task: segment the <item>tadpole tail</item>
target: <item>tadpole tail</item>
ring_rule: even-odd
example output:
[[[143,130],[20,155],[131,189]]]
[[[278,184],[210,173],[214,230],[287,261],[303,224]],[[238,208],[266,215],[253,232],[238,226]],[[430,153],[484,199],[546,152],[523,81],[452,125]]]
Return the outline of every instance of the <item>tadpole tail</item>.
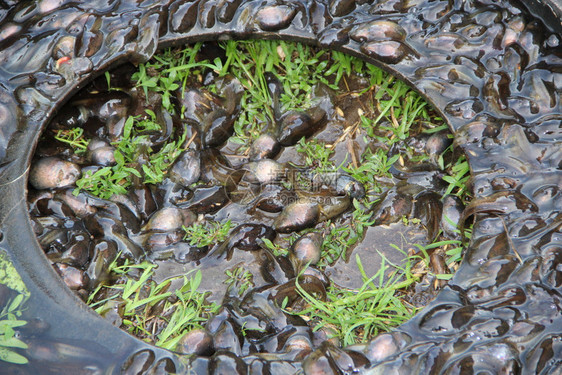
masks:
[[[265,72],[264,75],[267,85],[268,92],[270,97],[272,101],[271,103],[273,111],[274,119],[274,129],[278,129],[280,121],[281,115],[280,100],[280,96],[283,89],[282,85],[278,78],[271,72]]]
[[[230,237],[228,238],[219,245],[218,246],[214,246],[212,250],[209,252],[208,257],[212,256],[218,259],[219,258],[223,256],[223,254],[227,253],[226,258],[228,260],[229,260],[232,254],[228,254]]]

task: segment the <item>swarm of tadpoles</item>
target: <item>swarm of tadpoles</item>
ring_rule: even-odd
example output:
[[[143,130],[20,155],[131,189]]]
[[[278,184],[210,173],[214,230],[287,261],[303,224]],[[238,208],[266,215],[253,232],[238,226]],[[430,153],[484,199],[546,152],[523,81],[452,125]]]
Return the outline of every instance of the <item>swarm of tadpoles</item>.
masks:
[[[179,88],[171,99],[178,113],[166,109],[160,94],[139,90],[130,82],[121,80],[119,90],[106,90],[98,79],[59,113],[39,144],[29,176],[29,206],[36,234],[48,257],[67,285],[85,299],[100,285],[115,282],[109,266],[127,259],[136,262],[143,260],[199,265],[236,258],[236,251],[253,252],[259,265],[262,283],[240,297],[235,285],[229,287],[218,315],[211,319],[204,330],[193,331],[180,342],[178,350],[207,356],[224,348],[238,354],[248,351],[252,344],[268,349],[275,341],[279,352],[291,359],[303,356],[326,337],[324,330],[313,334],[304,320],[283,314],[279,306],[295,310],[302,308],[305,303],[297,289],[324,300],[330,281],[318,267],[324,244],[323,222],[335,220],[347,212],[349,221],[353,200],[364,201],[366,188],[349,174],[339,170],[324,170],[276,160],[283,150],[313,136],[325,127],[329,115],[319,106],[303,111],[283,111],[280,104],[281,84],[273,73],[265,76],[271,101],[272,122],[234,159],[222,149],[234,132],[234,124],[241,111],[242,84],[231,76],[214,79],[216,93],[199,86]],[[418,185],[421,172],[401,170],[404,182],[387,191],[379,204],[369,208],[374,224],[388,224],[410,215],[424,216],[431,240],[436,236],[441,216],[440,196]],[[186,233],[187,227],[227,221],[231,224],[225,239],[200,244]],[[238,326],[268,332],[268,340],[238,340]],[[291,236],[286,255],[275,254],[266,244]],[[448,145],[442,135],[437,140],[427,139],[424,145],[439,153]],[[287,330],[297,330],[285,338]]]
[[[61,111],[39,145],[29,176],[30,189],[29,196],[30,210],[39,241],[68,286],[85,296],[100,283],[108,280],[107,266],[118,256],[134,259],[174,259],[182,263],[198,259],[210,252],[216,255],[231,254],[234,249],[253,251],[263,248],[263,237],[273,241],[277,233],[289,233],[313,227],[320,222],[333,218],[348,209],[351,199],[364,197],[364,187],[349,176],[341,173],[325,177],[305,168],[273,160],[283,147],[294,146],[301,138],[311,136],[326,124],[326,113],[320,109],[281,113],[279,102],[281,84],[272,73],[267,78],[274,116],[273,124],[249,146],[245,162],[234,167],[219,149],[234,132],[233,125],[240,111],[240,100],[243,89],[238,80],[228,77],[216,79],[217,95],[202,88],[179,89],[173,101],[182,114],[171,113],[165,109],[158,94],[139,90],[122,78],[120,90],[100,90],[100,80],[96,81]],[[226,241],[201,249],[191,245],[183,229],[216,213],[230,204],[244,205],[254,216],[245,215],[245,222],[232,218],[236,224]],[[316,233],[316,241],[296,241],[291,255],[294,266],[318,262],[322,242]],[[163,158],[166,166],[158,183],[146,183],[147,177],[154,178],[146,169],[154,164],[153,155],[166,148],[172,141],[177,143]],[[310,186],[299,188],[297,179],[309,180]],[[138,124],[145,129],[134,130],[131,118]],[[149,119],[158,126],[149,128],[145,124]],[[300,250],[300,242],[308,243]]]

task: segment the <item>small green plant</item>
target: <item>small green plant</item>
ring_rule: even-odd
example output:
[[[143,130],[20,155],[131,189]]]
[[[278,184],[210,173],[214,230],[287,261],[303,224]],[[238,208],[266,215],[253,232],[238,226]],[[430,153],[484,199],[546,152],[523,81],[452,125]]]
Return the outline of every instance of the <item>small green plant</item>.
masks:
[[[183,285],[174,292],[178,300],[176,302],[166,301],[162,314],[164,316],[170,316],[164,329],[159,333],[156,345],[167,349],[174,350],[179,340],[186,333],[197,328],[203,328],[203,326],[210,316],[218,311],[219,306],[213,303],[206,302],[206,293],[202,293],[198,291],[202,277],[201,271],[197,270],[192,278],[185,276],[182,277]]]
[[[465,243],[461,240],[443,240],[434,242],[423,247],[425,251],[432,249],[443,248],[447,256],[445,262],[449,268],[453,268],[458,265],[462,258]],[[464,235],[467,240],[471,239],[472,233],[472,225],[464,230]],[[462,231],[457,230],[458,234],[460,235]]]
[[[157,122],[156,115],[153,111],[149,109],[145,109],[145,111],[148,116],[143,118],[132,118],[137,121],[134,122],[134,127],[138,133],[153,131],[161,131],[161,126]],[[131,124],[128,129],[125,130],[129,132],[128,134],[129,138],[131,134],[130,132],[134,129]]]
[[[465,198],[468,193],[467,188],[467,183],[470,176],[470,168],[465,156],[463,155],[456,160],[455,159],[455,164],[451,166],[451,174],[441,178],[449,184],[444,195],[450,194],[454,192],[454,195]]]
[[[133,175],[141,177],[139,172],[135,168],[126,167],[123,165],[117,165],[113,167],[104,167],[94,172],[88,171],[76,182],[77,188],[74,189],[73,194],[77,196],[82,189],[90,192],[90,193],[103,199],[108,199],[117,194],[124,194],[127,192],[127,188],[131,185],[130,176]]]
[[[80,154],[84,153],[87,149],[89,142],[84,136],[84,129],[77,127],[69,130],[58,130],[54,138],[59,141],[67,144],[71,146],[76,154]]]
[[[421,220],[418,218],[411,218],[405,215],[403,215],[402,220],[403,225],[406,226],[413,225],[417,225],[421,224]]]
[[[16,349],[26,349],[29,347],[23,341],[17,338],[14,329],[27,324],[27,321],[18,319],[18,316],[21,315],[21,310],[24,300],[24,296],[21,293],[0,311],[0,361],[10,362],[16,364],[24,364],[28,363],[28,359],[13,350]]]
[[[406,139],[409,135],[414,124],[424,124],[431,129],[434,125],[432,119],[436,121],[440,119],[430,116],[427,107],[427,102],[418,94],[401,81],[397,81],[393,76],[389,76],[385,79],[376,71],[371,71],[371,76],[376,81],[377,89],[374,99],[375,112],[361,117],[361,127],[366,131],[367,135],[389,146],[393,144]],[[387,132],[391,133],[390,137]]]
[[[324,239],[323,244],[323,251],[320,265],[330,265],[335,263],[339,258],[345,258],[345,254],[359,239],[351,227],[347,226],[337,226],[330,222],[326,222],[327,226],[329,230]]]
[[[333,153],[333,150],[324,143],[315,139],[307,140],[304,137],[297,143],[296,148],[297,152],[305,154],[305,162],[307,166],[315,168],[317,172],[327,171],[331,171],[335,169],[334,163],[329,159]]]
[[[239,296],[242,296],[249,289],[254,286],[253,279],[253,275],[247,270],[242,267],[237,267],[231,270],[226,270],[225,273],[227,276],[227,280],[225,280],[225,284],[229,285],[231,288],[235,288]]]
[[[153,64],[139,64],[139,71],[134,73],[132,76],[133,80],[137,81],[137,87],[141,87],[143,89],[147,103],[149,97],[148,93],[149,89],[156,89],[158,85],[158,77],[152,75],[148,73],[150,71],[146,68],[151,66]]]
[[[78,195],[81,190],[85,190],[103,199],[108,199],[117,194],[125,194],[132,183],[133,175],[140,179],[146,184],[157,184],[164,179],[166,171],[183,151],[182,146],[185,142],[186,136],[184,131],[178,140],[168,142],[155,152],[149,145],[149,136],[143,133],[149,131],[161,130],[160,126],[156,121],[156,114],[150,110],[146,110],[148,117],[141,118],[130,116],[126,121],[121,139],[112,143],[116,148],[114,152],[115,165],[100,168],[96,171],[87,171],[76,183],[74,194]]]
[[[130,264],[127,259],[121,267],[114,262],[110,267],[111,272],[119,278],[119,282],[110,286],[101,285],[89,295],[88,304],[102,315],[117,305],[122,312],[122,328],[135,335],[166,349],[174,350],[183,335],[193,329],[202,327],[202,323],[219,308],[216,304],[206,302],[206,294],[198,291],[202,276],[199,270],[190,279],[188,275],[169,278],[163,282],[156,283],[152,278],[156,266],[148,262],[137,264]],[[181,281],[181,286],[173,291],[169,291],[171,283],[175,280]],[[96,301],[96,297],[104,289],[109,297]]]
[[[368,194],[372,195],[381,193],[382,191],[381,187],[376,182],[378,178],[385,177],[390,177],[389,169],[398,159],[400,155],[397,154],[389,158],[387,154],[384,150],[379,148],[374,151],[368,148],[362,156],[362,161],[359,166],[355,167],[351,165],[341,168],[345,171],[349,173],[353,178],[362,183],[363,183]]]
[[[323,250],[320,265],[333,265],[339,258],[346,260],[346,256],[355,245],[363,239],[365,230],[374,223],[370,218],[371,214],[366,211],[357,200],[353,200],[354,210],[352,216],[351,225],[342,226],[336,225],[330,221],[327,222],[325,228],[327,228],[325,237],[323,243]]]
[[[111,82],[111,73],[108,71],[106,71],[104,75],[105,77],[108,91],[123,91],[123,89],[119,87],[112,87]]]
[[[289,251],[285,248],[274,243],[268,239],[264,237],[262,240],[265,247],[267,249],[276,257],[281,256],[287,256]]]
[[[0,307],[0,361],[18,364],[24,364],[28,363],[28,359],[16,351],[16,349],[26,349],[29,347],[24,342],[17,337],[15,329],[28,323],[21,319],[25,304],[30,294],[10,260],[5,252],[0,251],[0,288],[6,288],[10,290],[10,294],[16,295],[7,301],[5,305]]]
[[[136,86],[143,89],[147,103],[149,99],[149,91],[158,92],[162,99],[162,104],[165,109],[171,113],[176,113],[180,109],[173,106],[171,99],[175,91],[181,87],[185,88],[189,78],[201,74],[202,69],[210,69],[217,72],[223,71],[220,59],[215,60],[215,66],[206,60],[200,61],[196,61],[196,57],[201,47],[202,43],[196,43],[195,45],[186,47],[181,51],[172,49],[168,49],[161,54],[153,57],[153,60],[139,65],[139,70],[132,75],[132,79],[136,82]]]
[[[229,220],[223,223],[211,221],[200,223],[195,223],[189,227],[183,226],[183,229],[186,233],[183,240],[188,240],[191,246],[203,247],[222,242],[227,239],[229,233],[232,227],[231,221]]]
[[[162,182],[165,176],[167,170],[179,156],[183,150],[181,146],[185,143],[186,137],[185,130],[178,139],[174,141],[167,141],[158,151],[154,151],[151,147],[146,148],[145,153],[148,157],[147,161],[141,164],[143,181],[146,184],[156,184]],[[132,164],[138,161],[138,153],[148,141],[148,136],[141,134],[147,131],[161,130],[161,126],[156,122],[156,116],[153,111],[147,109],[148,118],[139,119],[135,119],[134,126],[127,130],[127,126],[122,140],[113,144],[117,146],[117,151],[123,154],[125,163]]]
[[[331,52],[332,61],[332,65],[325,71],[324,75],[327,77],[335,75],[334,82],[336,86],[344,76],[350,76],[354,72],[361,72],[365,65],[364,61],[360,59],[355,58],[347,54],[336,51]],[[337,86],[333,87],[333,88],[337,89]]]
[[[320,300],[307,292],[298,282],[298,277],[296,283],[299,294],[308,302],[309,306],[300,311],[287,311],[297,315],[306,316],[308,320],[315,323],[314,331],[324,327],[328,327],[334,330],[337,337],[341,339],[343,345],[350,345],[366,341],[371,337],[407,321],[417,312],[416,308],[405,303],[401,297],[406,289],[418,280],[411,272],[412,261],[408,261],[405,267],[400,267],[389,262],[383,257],[380,270],[372,277],[367,277],[357,254],[357,263],[364,280],[363,286],[357,290],[350,290],[332,286],[328,289],[325,301]],[[390,266],[394,269],[387,278],[384,274]]]

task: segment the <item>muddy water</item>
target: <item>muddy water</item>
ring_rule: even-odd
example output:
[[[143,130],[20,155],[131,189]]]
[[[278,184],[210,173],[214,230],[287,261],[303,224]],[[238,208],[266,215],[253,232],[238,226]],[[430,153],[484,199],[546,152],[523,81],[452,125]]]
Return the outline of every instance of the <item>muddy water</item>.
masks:
[[[379,62],[414,85],[439,108],[455,132],[457,144],[466,151],[473,173],[472,187],[476,198],[466,210],[465,219],[475,218],[472,241],[466,250],[465,260],[446,289],[428,307],[394,333],[382,335],[367,345],[340,350],[326,344],[303,360],[273,355],[251,355],[241,358],[224,351],[209,359],[197,358],[191,364],[195,370],[217,372],[224,369],[273,373],[292,372],[302,366],[306,372],[363,369],[369,373],[396,372],[503,372],[547,373],[559,371],[560,303],[560,215],[561,201],[560,102],[561,76],[560,39],[513,2],[381,1],[372,3],[348,1],[263,3],[253,2],[182,2],[161,3],[103,2],[89,3],[86,10],[72,2],[45,0],[30,4],[8,5],[1,10],[0,73],[1,156],[3,249],[14,258],[14,263],[41,304],[30,301],[29,317],[42,317],[56,328],[57,318],[45,313],[47,306],[69,322],[87,322],[62,311],[53,300],[40,296],[44,291],[73,306],[72,299],[59,289],[54,273],[32,273],[33,266],[47,266],[30,234],[29,222],[17,218],[25,212],[23,179],[37,136],[56,106],[92,75],[122,58],[140,62],[151,56],[160,44],[183,43],[188,38],[240,37],[257,36],[298,39],[353,52],[372,62]],[[30,349],[35,366],[40,363],[43,372],[76,369],[73,363],[109,368],[87,353],[111,347],[117,367],[166,369],[183,368],[178,360],[165,360],[166,353],[129,342],[115,331],[115,344],[97,337],[100,347],[90,343],[70,328],[62,330],[45,329],[45,336],[72,343],[82,351],[70,351],[60,343],[54,350],[64,351],[69,366],[62,366],[56,352],[42,357]],[[70,65],[55,63],[68,53],[75,57]],[[22,249],[22,239],[34,246]],[[63,49],[70,40],[70,51]]]

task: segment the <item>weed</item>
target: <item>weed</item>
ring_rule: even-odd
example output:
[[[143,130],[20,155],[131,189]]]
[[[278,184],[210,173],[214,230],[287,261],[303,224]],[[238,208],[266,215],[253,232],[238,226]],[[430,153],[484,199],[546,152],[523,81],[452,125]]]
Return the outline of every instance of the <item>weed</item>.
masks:
[[[410,130],[415,123],[427,122],[429,116],[425,108],[427,104],[422,97],[411,89],[404,83],[400,81],[394,81],[394,77],[390,76],[379,88],[374,97],[377,115],[376,116],[361,116],[361,125],[365,130],[368,136],[386,144],[390,146],[395,143],[405,140],[409,135]],[[386,133],[379,135],[381,130],[390,132],[390,138]],[[384,119],[389,119],[385,122],[386,126],[380,121]]]
[[[118,266],[115,262],[110,266],[111,272],[121,278],[119,282],[111,286],[100,286],[89,296],[88,304],[102,315],[116,304],[122,312],[122,326],[125,330],[161,347],[172,350],[176,347],[183,334],[195,328],[201,328],[204,321],[212,314],[218,310],[218,306],[213,303],[206,303],[206,294],[198,291],[202,276],[200,271],[195,272],[194,276],[188,279],[188,275],[170,278],[157,284],[152,278],[156,266],[148,262],[137,264],[130,264],[126,259],[125,264]],[[94,303],[96,297],[104,288],[110,296]],[[178,281],[182,284],[173,292],[169,291],[170,286],[173,281]],[[153,311],[162,311],[156,315]],[[133,276],[140,272],[140,276]]]
[[[337,51],[333,51],[331,55],[333,63],[330,68],[325,71],[324,75],[328,77],[334,75],[335,75],[334,82],[336,86],[345,75],[350,76],[354,72],[361,72],[365,64],[363,60],[355,58],[347,54]]]
[[[27,364],[29,360],[20,354],[14,349],[27,349],[28,345],[18,338],[15,329],[28,323],[27,321],[20,319],[23,312],[25,303],[30,295],[28,291],[12,263],[10,262],[6,253],[0,250],[0,288],[6,288],[16,295],[7,300],[5,305],[0,309],[0,361],[18,364]]]
[[[335,169],[334,163],[329,159],[333,153],[333,149],[329,148],[325,143],[315,139],[307,140],[304,137],[297,143],[296,148],[297,152],[305,154],[305,162],[307,166],[315,168],[317,172],[328,171]]]
[[[161,131],[161,126],[157,122],[156,115],[153,111],[149,109],[145,109],[145,111],[148,116],[143,118],[133,118],[134,127],[138,133],[154,131]],[[124,130],[126,137],[124,138],[130,138],[133,128],[133,124],[129,122],[126,126]]]
[[[339,258],[344,258],[345,252],[358,240],[352,228],[348,226],[337,226],[331,222],[327,222],[326,225],[329,229],[323,241],[323,250],[320,265],[330,265],[335,263]]]
[[[379,177],[391,177],[389,170],[393,164],[397,161],[400,155],[395,155],[389,158],[387,154],[384,150],[379,148],[375,152],[368,148],[362,157],[362,161],[358,167],[349,166],[342,169],[350,174],[356,180],[364,184],[364,185],[368,195],[379,194],[382,192],[382,188],[376,182]]]
[[[245,338],[248,334],[248,331],[252,331],[266,333],[266,329],[265,328],[253,327],[247,327],[247,321],[244,321],[241,327],[240,328],[242,334]]]
[[[76,183],[77,186],[72,193],[77,196],[82,189],[90,192],[90,193],[103,199],[108,199],[117,194],[124,194],[127,192],[127,188],[131,185],[130,176],[133,174],[140,178],[140,174],[136,169],[127,167],[126,168],[123,164],[112,167],[104,167],[94,172],[88,170]]]
[[[288,255],[288,251],[287,249],[275,244],[271,241],[268,239],[264,237],[262,240],[266,249],[270,250],[275,257],[283,256],[287,256]]]
[[[120,140],[112,143],[116,148],[114,152],[115,165],[101,168],[96,171],[89,171],[76,182],[77,187],[74,191],[75,196],[83,189],[103,199],[107,199],[116,194],[125,194],[132,183],[133,175],[140,179],[146,184],[157,184],[164,179],[166,171],[183,151],[182,146],[187,138],[184,131],[178,140],[168,142],[156,152],[149,146],[149,136],[143,133],[149,131],[161,130],[160,126],[156,121],[156,114],[150,110],[146,110],[148,117],[136,117],[130,116],[125,122],[123,134]]]
[[[308,293],[296,282],[298,291],[310,305],[301,311],[287,311],[297,315],[305,315],[310,321],[315,323],[314,331],[324,327],[330,327],[335,331],[335,335],[342,340],[342,345],[350,345],[360,342],[365,342],[371,337],[409,320],[417,312],[416,308],[405,303],[401,297],[405,289],[415,283],[417,279],[411,272],[411,260],[403,268],[392,264],[383,257],[380,270],[373,276],[368,278],[365,273],[360,259],[357,254],[357,263],[364,280],[363,286],[357,290],[348,290],[333,285],[328,289],[326,301],[318,299]],[[395,270],[386,278],[385,273],[390,266]]]
[[[89,142],[84,136],[83,132],[85,132],[83,128],[78,127],[68,130],[58,130],[54,138],[59,141],[67,144],[71,146],[76,154],[80,154],[84,153],[87,149]]]
[[[181,87],[185,88],[190,77],[199,75],[203,69],[210,69],[219,73],[223,71],[222,65],[220,59],[215,61],[215,66],[206,60],[200,62],[196,61],[196,56],[200,49],[202,44],[198,43],[194,45],[186,47],[180,52],[172,49],[168,49],[158,56],[154,56],[153,60],[139,65],[139,70],[132,75],[132,79],[136,82],[136,86],[143,89],[147,102],[149,96],[147,91],[152,91],[160,93],[163,107],[171,113],[175,113],[180,109],[174,108],[171,99],[175,91]]]
[[[108,91],[123,91],[123,89],[119,87],[112,87],[111,82],[111,75],[109,71],[106,71],[104,75],[106,80],[107,88]]]
[[[171,315],[165,327],[159,335],[156,345],[167,349],[173,350],[176,346],[182,335],[196,328],[201,328],[211,315],[218,311],[219,306],[213,303],[207,303],[205,299],[206,294],[198,291],[202,276],[201,271],[198,270],[193,278],[189,279],[185,276],[182,277],[183,285],[174,292],[178,299],[175,303],[168,301],[164,307],[162,315]]]
[[[463,154],[455,162],[451,167],[451,174],[441,178],[449,184],[444,195],[450,194],[454,192],[454,195],[465,198],[468,193],[467,188],[467,183],[470,176],[470,168],[467,160]]]
[[[242,267],[237,267],[233,269],[224,271],[228,278],[224,283],[237,290],[238,295],[241,296],[248,290],[254,286],[253,279],[253,275],[247,270]]]
[[[18,319],[18,316],[21,315],[21,309],[24,301],[24,296],[20,294],[0,310],[0,361],[10,362],[16,364],[25,364],[29,362],[26,358],[12,349],[26,349],[29,347],[24,342],[17,338],[16,333],[13,329],[27,324],[27,321]]]
[[[406,226],[413,225],[417,225],[421,224],[421,219],[417,218],[411,218],[405,215],[403,215],[402,220],[403,225]]]
[[[435,242],[424,247],[426,250],[434,248],[442,248],[445,250],[445,254],[449,257],[445,261],[449,268],[455,268],[462,259],[462,254],[464,247],[465,243],[460,240],[446,240],[442,241]],[[467,240],[471,239],[472,233],[472,225],[468,228],[464,229],[464,235]],[[462,234],[460,230],[457,230],[458,234]]]
[[[223,223],[210,221],[202,223],[195,223],[190,227],[183,226],[183,229],[186,233],[183,240],[189,240],[191,246],[203,247],[222,242],[226,240],[232,226],[231,221],[229,220]]]
[[[333,265],[339,259],[347,260],[345,257],[355,245],[363,239],[365,230],[374,223],[370,218],[371,214],[366,211],[359,201],[353,199],[354,210],[350,221],[350,225],[337,225],[330,221],[326,222],[325,229],[325,235],[323,243],[321,260],[319,266]]]

